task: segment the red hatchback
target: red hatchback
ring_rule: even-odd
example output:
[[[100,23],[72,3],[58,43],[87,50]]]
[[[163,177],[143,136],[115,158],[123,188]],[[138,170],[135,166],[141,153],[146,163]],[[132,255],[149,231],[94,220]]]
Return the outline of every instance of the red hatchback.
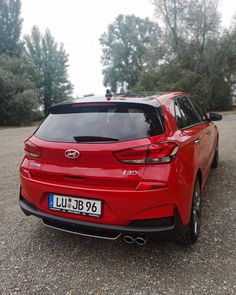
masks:
[[[218,160],[218,129],[211,121],[221,119],[221,115],[213,113],[208,117],[197,103],[186,93],[178,92],[146,97],[139,97],[85,98],[52,106],[46,118],[33,135],[25,143],[25,155],[20,168],[21,185],[20,190],[20,206],[27,215],[34,215],[41,218],[46,226],[82,235],[108,239],[116,239],[122,235],[127,243],[144,244],[149,237],[163,239],[179,240],[187,244],[194,243],[199,235],[201,216],[201,194],[211,167],[216,167]]]

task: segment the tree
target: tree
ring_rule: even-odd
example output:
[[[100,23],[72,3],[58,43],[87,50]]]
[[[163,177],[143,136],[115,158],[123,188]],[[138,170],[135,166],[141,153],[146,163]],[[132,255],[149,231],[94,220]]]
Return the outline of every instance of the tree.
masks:
[[[104,85],[111,87],[111,91],[116,91],[119,84],[123,88],[127,82],[129,88],[133,87],[138,79],[139,73],[145,69],[146,63],[146,57],[147,50],[158,31],[157,25],[150,21],[148,18],[142,19],[133,15],[129,16],[119,15],[114,22],[108,26],[108,31],[101,36],[100,41],[103,52],[102,61],[104,68],[103,72],[104,76]]]
[[[22,20],[20,16],[21,8],[21,0],[0,0],[0,125],[17,125],[29,122],[35,119],[36,112],[38,105],[38,93],[34,84],[30,79],[27,73],[28,69],[28,65],[24,61],[21,56],[21,43],[20,39]]]
[[[236,36],[233,30],[231,32],[222,29],[218,9],[218,0],[189,0],[185,1],[177,0],[155,0],[153,1],[159,25],[162,31],[161,38],[165,48],[163,57],[160,63],[146,71],[141,73],[134,89],[139,91],[154,90],[182,90],[190,92],[199,99],[202,104],[209,110],[213,109],[217,110],[228,109],[231,105],[231,91],[235,69],[235,46]]]
[[[66,99],[71,93],[73,88],[71,84],[68,79],[68,75],[67,71],[68,67],[68,56],[64,49],[63,44],[58,45],[58,44],[52,36],[50,31],[47,29],[44,35],[42,35],[37,27],[33,27],[32,31],[30,36],[25,36],[25,57],[27,62],[31,65],[31,69],[30,73],[33,81],[39,90],[40,96],[40,102],[44,104],[45,113],[47,113],[49,107],[53,104],[61,101]]]
[[[6,55],[0,55],[0,125],[17,125],[25,123],[30,122],[35,118],[36,112],[38,105],[38,94],[37,90],[35,86],[29,78],[26,73],[26,68],[28,67],[21,58],[14,57],[10,57]]]
[[[20,16],[21,8],[21,1],[19,0],[0,0],[0,54],[6,54],[10,56],[20,55],[20,36],[21,32],[22,20]]]
[[[205,48],[207,41],[212,38],[216,37],[220,29],[220,16],[218,10],[218,0],[188,0],[184,1],[176,0],[154,0],[153,2],[157,18],[160,23],[162,23],[161,27],[165,34],[165,41],[171,49],[175,56],[185,57],[185,59],[189,49],[197,58],[195,65],[198,61]],[[186,58],[189,58],[188,54]]]

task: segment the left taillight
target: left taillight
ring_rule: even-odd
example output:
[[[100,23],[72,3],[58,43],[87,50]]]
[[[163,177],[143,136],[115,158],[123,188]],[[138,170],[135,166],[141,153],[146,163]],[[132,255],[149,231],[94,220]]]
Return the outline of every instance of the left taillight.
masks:
[[[33,158],[40,158],[42,153],[42,149],[38,146],[33,143],[29,140],[28,140],[26,141],[25,142],[25,148],[24,146],[25,153],[28,157]]]
[[[154,164],[167,163],[171,161],[174,157],[176,154],[178,150],[178,145],[174,142],[163,142],[154,144],[131,148],[115,152],[114,155],[119,161],[125,164]]]

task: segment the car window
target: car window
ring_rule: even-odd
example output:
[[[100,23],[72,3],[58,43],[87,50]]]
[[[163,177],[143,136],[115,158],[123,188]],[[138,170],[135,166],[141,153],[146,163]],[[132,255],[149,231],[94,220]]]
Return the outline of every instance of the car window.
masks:
[[[179,111],[179,116],[181,116],[181,122],[177,115],[176,116],[176,121],[179,128],[185,128],[187,127],[198,123],[202,121],[200,119],[193,107],[191,103],[187,97],[178,97],[176,100],[178,105],[178,109],[177,107],[174,108],[178,111],[177,112]]]
[[[206,121],[207,121],[207,117],[206,114],[200,106],[194,99],[190,98],[189,98],[194,107],[197,114],[201,122]]]
[[[163,124],[161,114],[157,115],[156,108],[145,104],[125,103],[113,103],[110,105],[98,105],[94,106],[94,104],[83,106],[83,104],[73,107],[68,107],[68,110],[63,112],[57,111],[49,114],[34,135],[47,141],[70,142],[78,142],[78,139],[86,140],[86,138],[114,138],[118,141],[130,140],[148,137],[164,133]]]

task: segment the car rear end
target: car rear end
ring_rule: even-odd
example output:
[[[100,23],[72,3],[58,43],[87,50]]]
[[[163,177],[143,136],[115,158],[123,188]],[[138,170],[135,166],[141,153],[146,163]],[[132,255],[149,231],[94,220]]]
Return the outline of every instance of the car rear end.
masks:
[[[23,211],[27,214],[42,218],[45,225],[59,229],[85,235],[110,239],[116,239],[122,234],[127,237],[144,239],[149,236],[174,239],[181,234],[187,221],[182,208],[184,199],[176,200],[175,163],[174,159],[178,149],[178,143],[169,140],[169,132],[165,120],[165,112],[159,102],[155,99],[142,100],[134,99],[115,99],[111,101],[99,100],[92,101],[84,100],[58,105],[51,108],[47,117],[32,136],[25,143],[25,156],[22,162],[20,170],[21,185],[20,192],[20,204]]]

